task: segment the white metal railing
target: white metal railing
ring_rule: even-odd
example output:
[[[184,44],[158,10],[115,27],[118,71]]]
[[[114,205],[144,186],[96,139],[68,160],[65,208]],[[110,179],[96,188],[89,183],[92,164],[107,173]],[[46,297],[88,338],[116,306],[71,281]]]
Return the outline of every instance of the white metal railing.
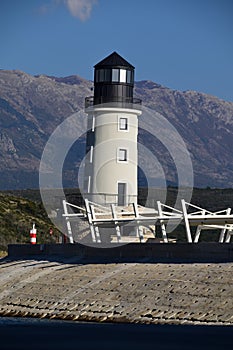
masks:
[[[136,237],[142,242],[144,242],[143,232],[142,227],[149,227],[154,226],[154,237],[156,234],[156,224],[159,223],[161,228],[163,242],[168,243],[169,241],[166,229],[167,224],[171,221],[184,224],[186,233],[187,242],[192,243],[198,243],[202,230],[220,230],[219,243],[229,243],[233,234],[233,216],[230,208],[215,212],[212,212],[187,202],[183,198],[181,201],[181,210],[167,205],[157,201],[157,209],[146,208],[136,204],[132,203],[126,207],[118,207],[113,203],[108,206],[104,206],[85,199],[85,207],[78,206],[63,200],[63,208],[64,212],[63,217],[65,218],[67,227],[67,235],[70,243],[74,243],[72,229],[70,220],[73,218],[79,218],[86,219],[89,225],[92,239],[93,242],[101,243],[100,227],[109,227],[109,225],[115,229],[117,240],[120,243],[122,239],[121,227],[127,223],[134,227]],[[79,212],[75,213],[70,213],[69,208],[74,208]],[[197,227],[195,233],[191,233],[191,226]],[[191,207],[191,210],[196,209],[196,211],[189,212]]]

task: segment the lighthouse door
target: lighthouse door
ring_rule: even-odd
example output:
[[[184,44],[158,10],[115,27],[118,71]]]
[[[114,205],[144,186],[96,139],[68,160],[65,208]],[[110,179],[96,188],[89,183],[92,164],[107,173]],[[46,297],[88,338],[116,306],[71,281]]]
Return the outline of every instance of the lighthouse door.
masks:
[[[126,204],[126,183],[123,183],[119,182],[118,185],[118,206],[125,206]]]

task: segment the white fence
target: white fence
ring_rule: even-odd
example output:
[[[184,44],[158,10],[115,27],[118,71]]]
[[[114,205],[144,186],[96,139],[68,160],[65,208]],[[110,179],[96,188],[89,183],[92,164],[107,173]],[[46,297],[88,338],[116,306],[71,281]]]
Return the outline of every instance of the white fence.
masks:
[[[64,212],[63,216],[66,222],[67,232],[67,236],[70,243],[74,243],[71,221],[75,219],[86,220],[89,226],[92,242],[97,243],[101,243],[101,238],[100,229],[104,227],[110,227],[114,229],[117,242],[122,242],[122,229],[126,224],[132,227],[140,242],[145,242],[144,231],[145,227],[153,231],[154,238],[156,235],[156,225],[159,224],[162,232],[162,243],[169,243],[167,228],[168,223],[172,222],[177,224],[181,223],[185,225],[186,239],[188,243],[198,243],[201,235],[206,230],[217,230],[220,232],[218,241],[221,243],[230,243],[233,232],[233,216],[231,213],[231,208],[216,212],[212,212],[189,203],[182,199],[181,202],[181,210],[169,206],[158,201],[156,209],[148,208],[133,203],[125,207],[119,207],[113,204],[104,206],[97,204],[85,199],[85,207],[80,207],[63,200],[63,208]],[[195,233],[192,233],[191,227],[195,226]],[[74,214],[72,207],[76,211]]]

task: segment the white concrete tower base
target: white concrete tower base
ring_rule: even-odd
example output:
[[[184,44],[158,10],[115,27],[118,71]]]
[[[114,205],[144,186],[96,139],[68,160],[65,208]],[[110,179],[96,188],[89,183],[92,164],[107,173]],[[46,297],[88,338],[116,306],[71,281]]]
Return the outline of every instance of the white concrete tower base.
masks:
[[[87,181],[89,185],[88,191],[90,200],[99,204],[106,204],[113,203],[120,206],[124,206],[130,203],[137,203],[138,188],[137,187],[137,169],[138,161],[137,146],[138,124],[138,117],[142,112],[138,109],[130,108],[110,107],[104,106],[102,107],[97,105],[87,109],[89,124],[93,126],[93,131],[95,136],[94,145],[87,156],[89,165],[89,174],[86,173]]]

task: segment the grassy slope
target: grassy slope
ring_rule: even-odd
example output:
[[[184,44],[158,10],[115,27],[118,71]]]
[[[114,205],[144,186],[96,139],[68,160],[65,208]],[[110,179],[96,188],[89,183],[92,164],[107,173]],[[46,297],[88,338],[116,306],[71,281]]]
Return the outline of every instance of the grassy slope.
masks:
[[[37,230],[37,243],[41,243],[56,242],[59,234],[57,229],[56,231],[53,226],[46,213],[41,203],[37,201],[33,201],[25,198],[15,196],[8,194],[0,193],[0,251],[6,251],[8,244],[13,243],[30,243],[30,229],[32,228],[32,224],[35,223]],[[50,227],[53,227],[54,234],[50,237],[49,231]]]

